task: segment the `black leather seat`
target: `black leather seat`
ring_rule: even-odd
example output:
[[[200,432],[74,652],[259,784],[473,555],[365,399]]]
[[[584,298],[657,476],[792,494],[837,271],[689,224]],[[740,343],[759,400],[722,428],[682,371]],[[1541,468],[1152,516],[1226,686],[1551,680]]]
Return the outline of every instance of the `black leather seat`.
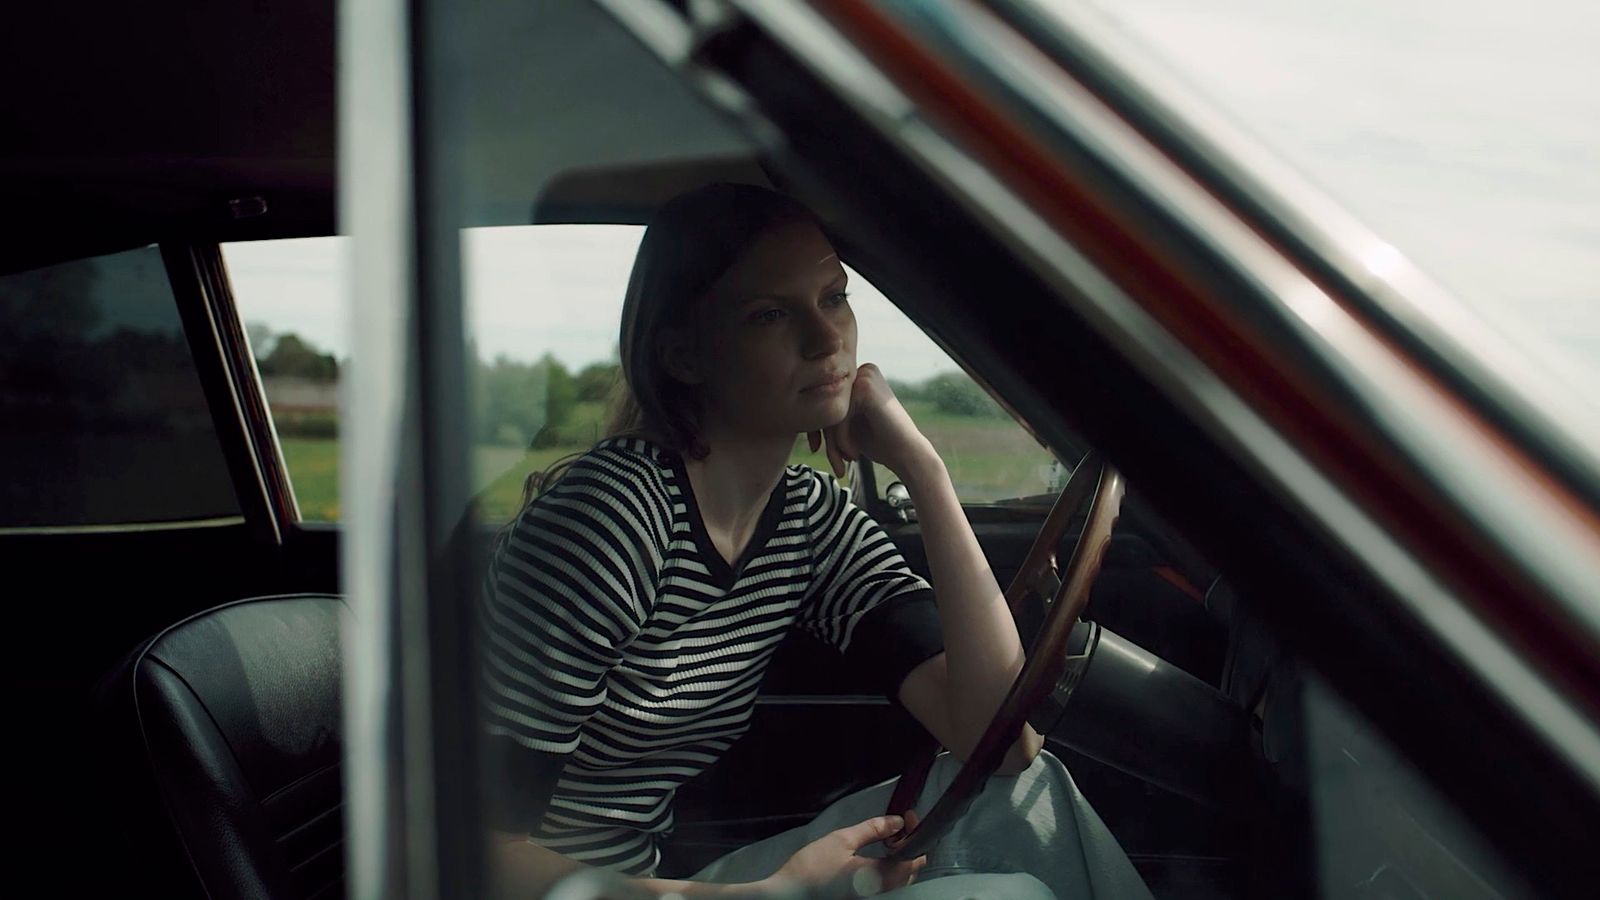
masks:
[[[108,748],[112,788],[128,808],[106,812],[123,822],[135,867],[125,880],[133,895],[186,893],[205,897],[338,898],[344,895],[340,623],[347,610],[341,598],[324,595],[292,595],[241,600],[192,616],[146,641],[101,683],[96,695],[113,742]]]

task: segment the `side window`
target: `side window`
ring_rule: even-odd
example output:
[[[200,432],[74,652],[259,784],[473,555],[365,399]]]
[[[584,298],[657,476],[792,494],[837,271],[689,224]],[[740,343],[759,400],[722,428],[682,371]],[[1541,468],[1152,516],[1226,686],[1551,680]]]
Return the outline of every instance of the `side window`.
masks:
[[[527,226],[469,229],[462,233],[463,273],[474,380],[473,489],[485,521],[507,520],[519,510],[525,476],[598,439],[605,395],[616,372],[615,333],[628,271],[642,228],[614,226]],[[222,249],[236,303],[245,326],[303,522],[330,522],[339,520],[339,380],[348,360],[348,249],[343,237],[228,243]]]
[[[349,315],[347,241],[342,237],[326,237],[224,244],[221,249],[239,313],[251,345],[302,520],[310,522],[330,522],[339,519],[339,422],[338,389],[340,372],[347,360],[347,319]]]
[[[623,297],[643,227],[610,225],[546,225],[469,229],[464,236],[463,257],[473,348],[478,361],[477,474],[480,508],[486,521],[503,521],[518,512],[525,476],[593,443],[603,433],[607,394],[618,375],[618,334]],[[1050,455],[914,324],[858,272],[850,270],[850,300],[858,322],[858,360],[876,362],[891,380],[910,414],[945,459],[960,498],[975,505],[1050,491],[1066,475]],[[799,441],[791,459],[824,469],[827,460]],[[875,489],[881,494],[894,478],[881,466]]]
[[[506,521],[520,509],[526,477],[602,437],[608,395],[619,374],[617,343],[622,302],[643,227],[619,225],[539,225],[466,229],[462,235],[463,274],[474,374],[473,484],[482,517],[487,522]],[[224,244],[223,251],[240,312],[245,321],[303,520],[332,521],[338,518],[338,377],[345,360],[346,267],[342,238]],[[858,359],[880,364],[910,413],[944,457],[959,495],[967,503],[985,503],[1048,492],[1064,474],[1054,460],[942,351],[858,273],[850,271],[850,292],[859,327]],[[799,442],[792,460],[825,468],[826,460]],[[875,484],[880,495],[895,478],[881,467]]]
[[[980,505],[1056,491],[1070,473],[917,326],[857,272],[850,270],[851,301],[858,321],[858,358],[878,364],[918,428],[929,438],[947,466],[958,497],[965,505]],[[897,477],[880,464],[874,470],[874,491],[881,498]]]
[[[0,483],[0,528],[137,526],[238,516],[239,508],[158,248],[148,247],[0,276],[0,463],[7,475]]]
[[[520,511],[527,474],[543,470],[562,457],[587,448],[603,435],[607,398],[620,373],[617,344],[621,309],[632,262],[644,229],[627,225],[534,225],[467,229],[463,232],[462,264],[472,357],[476,358],[474,483],[480,515],[485,522],[504,522]]]

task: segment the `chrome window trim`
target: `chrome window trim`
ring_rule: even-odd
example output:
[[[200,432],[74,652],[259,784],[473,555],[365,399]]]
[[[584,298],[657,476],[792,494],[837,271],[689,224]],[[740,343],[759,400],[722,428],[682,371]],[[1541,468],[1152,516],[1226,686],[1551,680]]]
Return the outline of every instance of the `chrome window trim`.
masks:
[[[239,515],[228,516],[141,523],[120,523],[62,526],[32,526],[0,528],[0,536],[125,534],[132,533],[161,532],[228,527],[246,524],[245,516]]]
[[[240,390],[247,388],[242,382],[228,326],[238,324],[225,283],[219,284],[203,244],[162,242],[159,249],[194,364],[196,377],[207,402],[219,446],[235,492],[235,499],[247,526],[263,543],[282,545],[285,525],[259,451],[258,437]]]
[[[223,447],[243,518],[251,529],[259,532],[269,543],[282,545],[284,532],[263,467],[253,429],[246,411],[236,368],[223,333],[224,312],[217,287],[209,277],[196,244],[162,244],[160,250],[181,312],[185,332],[216,427],[218,441]],[[201,357],[202,350],[207,351],[208,360]]]
[[[220,281],[213,302],[220,312],[231,316],[237,326],[240,358],[237,362],[236,376],[240,382],[238,388],[253,394],[261,409],[261,418],[252,432],[259,468],[275,468],[283,486],[284,494],[282,501],[289,525],[299,525],[303,519],[291,473],[289,469],[254,349],[250,342],[248,330],[244,327],[225,257],[218,244],[210,248],[215,257],[211,262]]]
[[[223,255],[218,243],[188,245],[182,248],[183,258],[187,260],[198,280],[210,321],[210,333],[221,354],[232,406],[247,442],[254,486],[260,493],[277,544],[285,543],[288,531],[300,520],[299,509],[257,364],[232,289]]]

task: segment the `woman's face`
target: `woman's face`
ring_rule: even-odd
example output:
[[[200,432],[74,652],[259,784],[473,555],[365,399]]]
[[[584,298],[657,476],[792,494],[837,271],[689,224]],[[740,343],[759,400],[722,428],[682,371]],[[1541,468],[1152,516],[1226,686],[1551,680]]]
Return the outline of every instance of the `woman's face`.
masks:
[[[705,424],[709,432],[781,437],[830,426],[845,419],[856,369],[856,322],[845,295],[847,275],[831,244],[816,226],[806,222],[777,226],[754,241],[739,261],[715,283],[698,319],[697,357],[691,361],[705,402]]]

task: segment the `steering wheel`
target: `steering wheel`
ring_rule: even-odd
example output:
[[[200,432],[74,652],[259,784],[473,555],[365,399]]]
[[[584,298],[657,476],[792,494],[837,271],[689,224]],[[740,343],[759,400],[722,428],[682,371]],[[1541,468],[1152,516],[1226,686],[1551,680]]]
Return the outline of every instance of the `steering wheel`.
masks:
[[[1091,452],[1080,461],[1058,496],[1005,597],[1014,618],[1030,598],[1047,605],[1045,619],[1010,690],[974,750],[944,794],[922,819],[896,837],[890,859],[911,859],[925,854],[961,817],[1001,763],[1032,714],[1048,705],[1058,712],[1068,698],[1081,670],[1068,668],[1074,657],[1068,654],[1069,638],[1087,603],[1092,585],[1101,568],[1120,509],[1125,486],[1122,476]],[[903,816],[916,802],[940,747],[929,737],[914,756],[914,762],[898,782],[886,813]],[[1061,576],[1055,550],[1071,520],[1086,498],[1090,498],[1086,523]]]

